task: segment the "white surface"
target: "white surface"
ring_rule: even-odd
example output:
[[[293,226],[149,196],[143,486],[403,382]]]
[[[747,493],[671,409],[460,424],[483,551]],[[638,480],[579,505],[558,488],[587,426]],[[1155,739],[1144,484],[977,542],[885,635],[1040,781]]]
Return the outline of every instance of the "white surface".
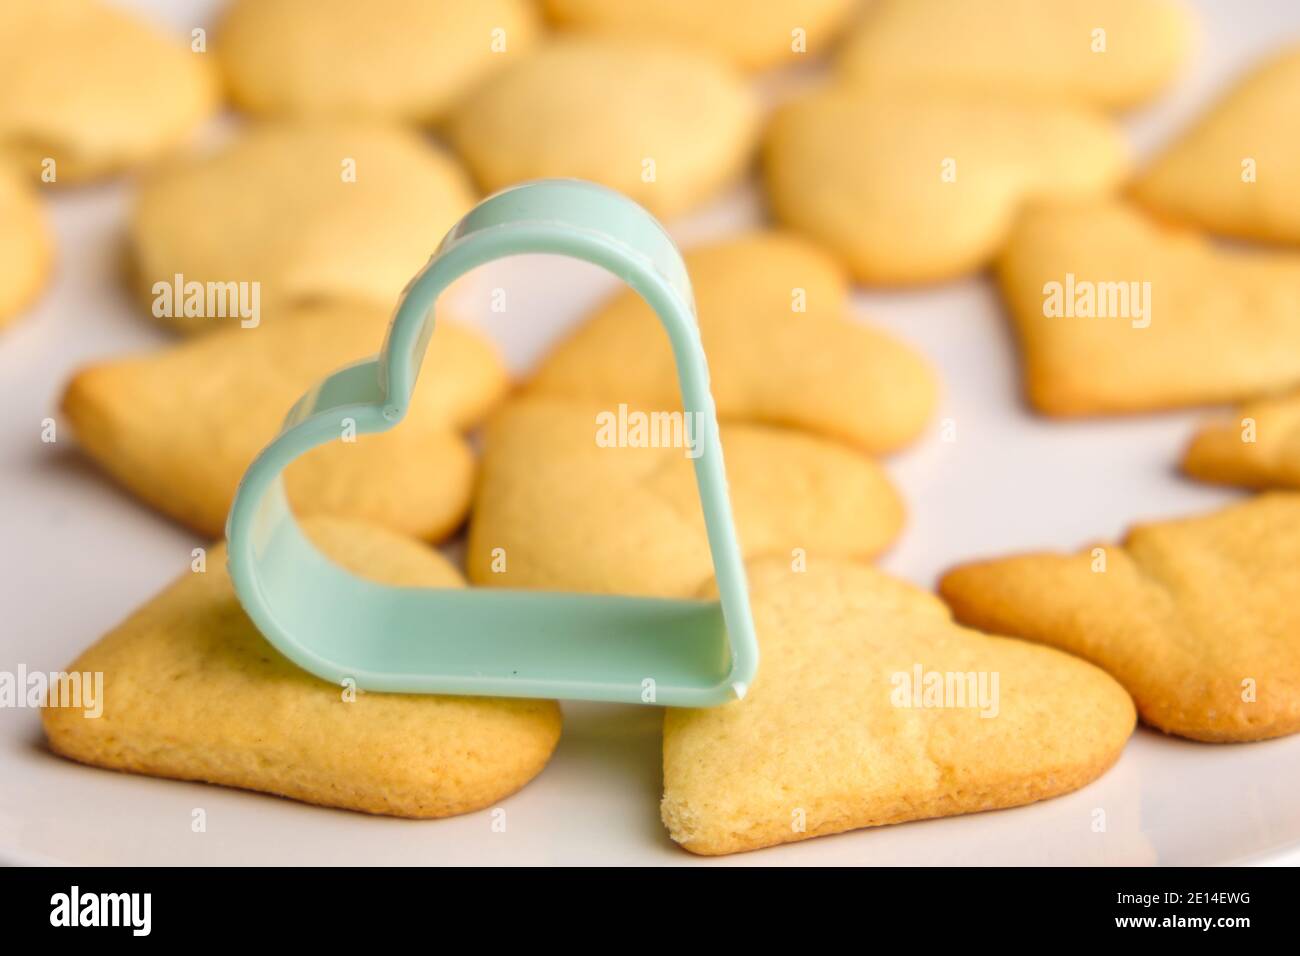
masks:
[[[659,822],[659,714],[655,710],[601,705],[565,705],[565,733],[552,763],[536,781],[506,802],[506,832],[493,832],[488,811],[445,821],[407,822],[314,808],[261,795],[98,771],[60,760],[45,751],[36,713],[0,710],[0,859],[108,863],[697,863],[669,842]],[[99,188],[58,192],[50,202],[60,257],[57,276],[39,306],[0,337],[0,670],[55,670],[188,566],[190,548],[203,543],[120,492],[81,457],[64,432],[54,446],[39,441],[42,418],[55,415],[61,388],[71,369],[95,358],[151,347],[166,340],[126,297],[121,280],[121,235],[131,184],[122,182]],[[983,278],[921,292],[861,294],[859,312],[919,346],[941,369],[946,397],[939,416],[956,422],[956,442],[940,442],[937,430],[889,465],[909,502],[912,520],[884,566],[927,587],[941,570],[961,560],[1029,548],[1071,548],[1120,533],[1129,522],[1203,511],[1234,498],[1234,493],[1181,479],[1174,465],[1199,413],[1064,425],[1034,418],[1018,402],[1016,361],[995,294]],[[1297,860],[1300,843],[1300,737],[1255,745],[1209,746],[1169,738],[1140,729],[1116,769],[1078,793],[1026,808],[859,832],[717,861],[731,864],[920,863],[1170,864]],[[1225,2],[1202,4],[1201,51],[1175,92],[1128,123],[1139,148],[1150,149],[1186,122],[1227,78],[1263,52],[1300,36],[1300,5]],[[593,270],[568,263],[518,261],[497,270],[492,283],[509,288],[510,313],[486,324],[519,369],[611,285]],[[717,234],[758,217],[758,203],[743,189],[674,230],[685,239]],[[185,31],[213,5],[158,4],[163,19]],[[207,810],[207,833],[191,833],[191,811]],[[1106,812],[1107,832],[1092,832],[1097,808]]]

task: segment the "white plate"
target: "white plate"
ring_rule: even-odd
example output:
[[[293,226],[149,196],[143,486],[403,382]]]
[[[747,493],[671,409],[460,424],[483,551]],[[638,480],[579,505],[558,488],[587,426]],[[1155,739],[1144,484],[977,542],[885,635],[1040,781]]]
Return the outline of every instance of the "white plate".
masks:
[[[0,860],[110,864],[405,863],[689,863],[696,859],[672,846],[659,823],[659,714],[646,708],[567,704],[565,734],[550,767],[522,792],[504,801],[506,830],[494,833],[488,811],[446,821],[396,821],[316,808],[255,794],[98,771],[60,760],[45,751],[34,711],[0,710]],[[38,436],[71,369],[93,358],[154,346],[167,338],[141,318],[120,281],[120,240],[129,183],[58,193],[51,204],[59,250],[58,275],[37,309],[0,335],[0,609],[0,670],[55,670],[189,565],[189,550],[202,543],[120,492],[83,460],[67,438],[48,446]],[[1034,418],[1020,406],[1012,343],[991,286],[981,278],[921,292],[859,295],[859,312],[918,345],[942,370],[946,398],[939,417],[955,421],[956,441],[941,442],[937,431],[889,464],[911,507],[907,533],[883,563],[890,570],[928,587],[942,569],[964,559],[1032,548],[1072,548],[1120,533],[1129,522],[1205,511],[1233,499],[1236,493],[1179,478],[1174,466],[1198,413],[1065,424]],[[1202,746],[1142,729],[1112,772],[1080,792],[1025,808],[853,833],[727,859],[728,863],[1192,864],[1245,861],[1300,862],[1300,737],[1253,745]],[[1202,3],[1202,51],[1174,94],[1128,123],[1138,147],[1148,149],[1186,122],[1225,79],[1266,50],[1300,36],[1300,6],[1278,2]],[[579,264],[521,260],[493,268],[490,283],[507,287],[510,312],[484,323],[522,369],[555,334],[612,286],[607,278]],[[757,218],[757,202],[746,188],[674,230],[683,240],[715,235]],[[204,22],[210,3],[158,5],[177,30]],[[195,808],[206,810],[206,833],[190,830]]]

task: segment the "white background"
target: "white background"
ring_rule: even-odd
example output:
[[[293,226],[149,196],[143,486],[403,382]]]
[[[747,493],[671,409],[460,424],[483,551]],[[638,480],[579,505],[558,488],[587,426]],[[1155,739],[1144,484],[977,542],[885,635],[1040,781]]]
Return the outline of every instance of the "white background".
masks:
[[[0,710],[0,859],[97,863],[696,863],[668,840],[659,821],[659,711],[633,707],[567,704],[565,734],[550,767],[521,793],[506,800],[507,831],[493,834],[487,811],[445,821],[398,821],[306,806],[266,796],[83,768],[47,753],[34,711]],[[56,274],[39,305],[0,335],[0,670],[56,670],[187,567],[191,548],[204,543],[115,488],[63,437],[54,445],[40,443],[41,420],[54,414],[69,371],[90,360],[152,347],[168,340],[127,296],[122,278],[124,216],[133,186],[120,182],[55,192],[49,206],[59,250]],[[1021,407],[1013,346],[992,285],[982,277],[916,292],[859,294],[858,313],[912,342],[941,369],[945,396],[939,415],[956,421],[957,441],[941,443],[936,430],[888,464],[911,509],[907,530],[883,566],[924,586],[957,561],[1026,549],[1071,549],[1120,534],[1129,523],[1210,510],[1237,493],[1185,480],[1174,467],[1200,412],[1066,424],[1036,418]],[[1142,729],[1112,772],[1078,793],[1027,808],[859,832],[717,861],[724,863],[1050,863],[1177,864],[1300,858],[1300,738],[1250,745],[1209,746],[1170,738]],[[1143,156],[1186,124],[1229,79],[1265,52],[1300,39],[1300,4],[1277,0],[1201,0],[1198,52],[1171,93],[1124,122]],[[521,372],[557,333],[612,288],[608,279],[581,265],[520,260],[500,267],[491,282],[510,288],[511,313],[484,323]],[[683,242],[714,236],[761,219],[761,205],[748,185],[672,229]],[[210,23],[217,4],[133,0],[179,32]],[[207,833],[190,832],[191,810],[207,810]],[[1091,832],[1092,809],[1107,810],[1107,833]]]

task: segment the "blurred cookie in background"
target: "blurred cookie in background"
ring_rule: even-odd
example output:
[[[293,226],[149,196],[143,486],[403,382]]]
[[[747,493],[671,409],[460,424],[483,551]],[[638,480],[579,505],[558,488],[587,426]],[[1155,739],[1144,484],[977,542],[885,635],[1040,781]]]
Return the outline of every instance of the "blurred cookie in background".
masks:
[[[1200,234],[1155,222],[1133,206],[1114,201],[1033,207],[1019,219],[997,263],[998,282],[1020,340],[1026,397],[1036,409],[1048,415],[1069,416],[1139,412],[1240,400],[1300,385],[1300,253],[1219,247]]]
[[[252,329],[235,326],[146,354],[106,360],[79,371],[66,388],[61,409],[83,450],[110,475],[152,507],[209,537],[220,537],[240,479],[257,454],[277,435],[288,411],[300,397],[334,371],[379,352],[391,310],[382,306],[316,306],[292,310]],[[505,369],[492,343],[464,326],[442,320],[432,337],[424,368],[404,421],[379,434],[358,434],[340,419],[338,439],[311,451],[286,469],[285,484],[290,504],[302,514],[326,514],[361,519],[419,538],[441,541],[461,525],[469,505],[476,461],[462,433],[472,428],[502,396],[507,386]]]
[[[446,131],[484,190],[490,192],[518,182],[545,177],[573,177],[591,180],[621,191],[664,219],[683,213],[740,176],[747,167],[757,131],[758,107],[754,94],[730,67],[684,47],[640,40],[570,36],[551,42],[499,72],[459,104],[450,117]]]
[[[875,285],[903,285],[957,278],[983,268],[999,250],[1022,203],[1037,198],[1089,198],[1111,192],[1129,171],[1128,150],[1117,126],[1096,111],[1051,103],[999,101],[983,97],[835,86],[792,101],[778,110],[768,128],[764,148],[764,178],[770,207],[777,221],[818,241],[840,258],[859,282]]]
[[[746,70],[757,70],[824,56],[858,6],[853,0],[656,0],[545,0],[544,8],[552,21],[559,27],[625,36],[662,38],[698,48]]]
[[[32,302],[43,287],[50,272],[53,255],[52,241],[35,188],[16,172],[0,163],[0,329],[10,323]]]
[[[539,34],[538,17],[529,0],[314,0],[234,0],[218,23],[214,45],[232,100],[241,108],[259,115],[321,116],[432,123],[476,84],[531,48]]]
[[[906,90],[928,89],[1004,95],[1019,99],[1055,99],[1111,109],[1129,108],[1145,102],[1169,85],[1188,56],[1192,31],[1188,13],[1171,0],[874,0],[846,39],[837,63],[841,76],[850,82],[896,85]]]
[[[1141,174],[1134,187],[1134,197],[1159,215],[1232,237],[1286,243],[1300,243],[1300,109],[1300,47],[1293,46],[1252,71]]]
[[[97,0],[6,0],[0,7],[0,155],[10,157],[20,168],[45,182],[80,182],[135,166],[184,141],[200,122],[214,112],[218,103],[218,83],[206,53],[193,50],[185,40],[168,36],[134,16]]]
[[[896,450],[915,439],[927,423],[937,401],[937,382],[924,358],[887,334],[855,320],[850,311],[848,277],[831,256],[795,234],[761,229],[684,251],[694,295],[701,338],[708,358],[710,385],[720,419],[797,428],[847,442],[875,454]],[[617,295],[552,351],[527,387],[535,393],[659,408],[680,408],[680,388],[669,337],[654,313],[637,292],[629,289]]]
[[[143,182],[130,221],[131,262],[140,294],[160,321],[190,332],[220,327],[229,316],[195,315],[180,302],[189,283],[227,285],[257,293],[260,310],[273,317],[298,304],[336,301],[371,302],[390,308],[409,279],[423,266],[447,230],[469,209],[475,198],[470,181],[453,157],[413,132],[383,124],[304,121],[255,125],[226,146],[211,153],[179,159]]]
[[[1238,407],[1231,414],[1218,416],[1204,423],[1195,434],[1184,455],[1182,466],[1185,473],[1201,480],[1259,489],[1272,488],[1300,489],[1300,392],[1291,392],[1254,401]]]

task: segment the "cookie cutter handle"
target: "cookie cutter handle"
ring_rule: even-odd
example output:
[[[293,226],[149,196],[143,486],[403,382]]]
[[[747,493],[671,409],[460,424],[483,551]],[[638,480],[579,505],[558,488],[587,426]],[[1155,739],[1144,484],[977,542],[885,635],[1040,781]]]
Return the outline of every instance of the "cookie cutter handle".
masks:
[[[743,697],[756,672],[759,654],[730,504],[714,406],[686,268],[671,238],[646,210],[614,191],[579,180],[544,180],[513,187],[482,201],[449,232],[428,264],[404,289],[379,356],[339,369],[301,398],[289,412],[281,432],[251,465],[240,484],[227,523],[229,571],[240,602],[267,640],[292,661],[321,678],[376,691],[580,699],[707,707]],[[719,593],[718,600],[684,600],[530,591],[396,587],[359,578],[324,557],[303,533],[285,499],[283,469],[305,452],[338,438],[345,419],[360,433],[386,431],[404,418],[434,326],[434,306],[441,292],[457,277],[492,260],[527,253],[561,254],[600,265],[636,289],[658,315],[669,337],[678,370],[683,408],[703,425],[694,466]]]

